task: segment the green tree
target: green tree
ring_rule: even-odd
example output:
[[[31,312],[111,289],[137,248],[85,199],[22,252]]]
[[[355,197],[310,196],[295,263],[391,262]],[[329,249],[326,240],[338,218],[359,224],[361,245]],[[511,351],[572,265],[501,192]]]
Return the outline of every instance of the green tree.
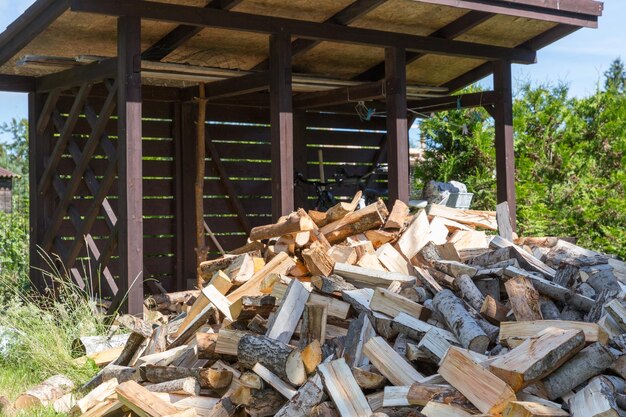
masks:
[[[604,73],[605,79],[605,90],[614,90],[620,93],[624,93],[626,89],[626,70],[624,64],[620,58],[616,58],[611,64],[610,68]]]

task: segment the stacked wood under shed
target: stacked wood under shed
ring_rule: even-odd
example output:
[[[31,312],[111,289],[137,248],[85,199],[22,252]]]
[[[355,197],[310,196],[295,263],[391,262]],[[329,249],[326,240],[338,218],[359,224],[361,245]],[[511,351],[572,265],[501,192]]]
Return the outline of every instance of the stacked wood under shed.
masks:
[[[299,210],[273,224],[252,229],[248,244],[224,257],[202,263],[203,289],[155,296],[147,300],[144,320],[122,315],[116,323],[131,332],[120,346],[95,354],[106,365],[81,391],[86,395],[71,406],[71,415],[104,416],[135,414],[141,416],[430,416],[568,416],[583,417],[624,415],[626,408],[626,308],[623,303],[626,264],[559,238],[516,238],[510,229],[507,211],[500,205],[497,212],[462,210],[433,205],[412,215],[404,203],[397,201],[390,212],[381,201],[356,211],[354,203],[341,203],[325,213]]]

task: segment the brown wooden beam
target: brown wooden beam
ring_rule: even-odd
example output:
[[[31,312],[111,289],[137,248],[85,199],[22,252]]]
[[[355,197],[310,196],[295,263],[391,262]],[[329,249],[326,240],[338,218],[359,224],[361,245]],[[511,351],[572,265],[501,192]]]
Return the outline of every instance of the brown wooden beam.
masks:
[[[35,91],[35,77],[15,75],[8,75],[4,74],[0,76],[0,91],[7,92],[11,92],[30,93]]]
[[[36,88],[38,92],[45,92],[57,89],[62,90],[66,90],[76,86],[79,86],[89,82],[98,81],[108,78],[113,78],[116,73],[117,62],[115,58],[109,58],[101,61],[97,61],[86,65],[78,66],[59,72],[46,75],[36,78]]]
[[[478,11],[471,11],[431,34],[428,36],[443,39],[447,39],[451,40],[459,36],[492,17],[494,14]],[[385,73],[385,62],[380,62],[362,73],[353,78],[356,80],[363,81],[379,80],[383,78]],[[424,53],[415,52],[407,51],[406,62],[409,64],[424,56]]]
[[[7,28],[0,36],[0,65],[3,65],[17,54],[42,32],[64,12],[68,9],[68,0],[39,0],[31,6],[19,17],[12,23]]]
[[[426,113],[451,110],[466,108],[479,107],[492,105],[497,102],[498,98],[496,92],[492,91],[484,91],[475,93],[463,94],[427,99],[410,101],[408,105],[410,109],[419,112]]]
[[[330,90],[307,93],[301,93],[294,96],[294,107],[308,109],[329,106],[351,102],[372,100],[377,99],[381,99],[385,97],[385,90],[384,81],[379,81],[356,86],[343,87]]]
[[[386,89],[387,115],[386,119],[387,127],[388,169],[388,204],[391,208],[396,200],[401,200],[408,204],[409,198],[409,169],[407,112],[406,89],[406,53],[404,49],[398,48],[386,48],[385,53],[386,71]]]
[[[495,113],[494,123],[495,129],[495,136],[497,187],[497,203],[508,202],[513,229],[515,232],[516,218],[515,164],[513,128],[512,89],[511,63],[503,61],[494,63],[494,88],[498,94],[498,101],[494,107]]]
[[[277,33],[288,34],[302,38],[350,43],[382,47],[400,47],[411,51],[482,59],[493,61],[505,59],[520,63],[534,63],[536,58],[534,51],[473,43],[391,32],[291,19],[212,9],[206,9],[175,4],[158,3],[150,1],[112,0],[105,2],[93,0],[71,0],[72,10],[114,16],[129,16],[195,26],[210,27],[269,34]]]
[[[388,0],[357,0],[336,13],[323,22],[346,26],[353,22],[353,21],[369,12],[387,1]],[[297,39],[292,42],[292,53],[294,57],[308,51],[320,43],[319,41],[310,39]],[[253,69],[258,70],[263,70],[269,68],[269,60],[265,60],[256,65]]]
[[[272,187],[272,215],[275,222],[280,217],[293,211],[294,207],[294,191],[293,126],[292,92],[291,79],[292,75],[291,58],[291,39],[289,35],[270,35],[270,91],[271,153]]]
[[[141,82],[141,20],[136,17],[119,17],[118,22],[118,68],[117,72],[118,84],[117,104],[118,126],[118,154],[119,159],[118,178],[119,188],[118,192],[119,228],[118,244],[119,250],[120,276],[119,291],[127,295],[121,309],[133,315],[141,315],[143,311],[143,233],[142,140],[142,105]]]
[[[196,173],[195,168],[196,163],[195,159],[196,127],[197,118],[194,116],[198,106],[192,102],[181,104],[181,124],[180,149],[176,157],[181,163],[181,181],[180,190],[177,194],[177,198],[181,200],[176,217],[182,220],[182,235],[177,238],[182,239],[182,253],[178,256],[182,257],[182,278],[183,290],[195,287],[197,281],[196,256],[196,210],[194,198],[194,182]]]
[[[142,59],[153,61],[160,61],[176,49],[201,32],[204,28],[195,26],[181,25],[178,26],[142,53]],[[204,8],[215,9],[230,10],[243,0],[212,0]]]
[[[209,100],[238,96],[260,91],[268,90],[270,77],[267,71],[256,73],[254,73],[238,77],[225,79],[224,80],[212,82],[205,85],[206,91],[206,98]]]
[[[413,0],[420,2],[467,9],[517,17],[547,21],[584,27],[597,27],[598,16],[602,15],[603,6],[601,2],[586,0],[509,0],[505,1],[499,0]]]

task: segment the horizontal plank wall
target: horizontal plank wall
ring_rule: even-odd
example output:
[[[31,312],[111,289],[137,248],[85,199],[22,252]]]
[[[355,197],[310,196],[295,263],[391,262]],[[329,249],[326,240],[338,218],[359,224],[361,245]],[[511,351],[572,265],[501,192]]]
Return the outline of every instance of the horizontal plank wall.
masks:
[[[159,291],[157,283],[166,291],[184,289],[195,273],[187,255],[194,248],[184,241],[194,238],[188,226],[193,221],[189,206],[194,200],[185,188],[193,182],[193,169],[189,169],[189,149],[194,149],[195,133],[195,112],[185,103],[147,100],[143,105],[144,276],[146,292]],[[245,244],[249,228],[271,222],[271,185],[269,112],[267,108],[240,107],[209,104],[207,108],[207,150],[204,195],[205,221],[223,248],[228,251]],[[362,121],[355,115],[303,113],[301,135],[302,150],[295,170],[312,179],[319,179],[318,149],[323,151],[324,169],[327,179],[342,167],[352,175],[363,175],[380,162],[386,161],[385,118]],[[98,262],[94,262],[93,247],[98,251],[113,278],[117,279],[119,266],[114,239],[109,239],[116,229],[102,207],[89,231],[90,245],[83,246],[74,265],[80,276],[87,279],[101,273]],[[57,171],[62,181],[68,181],[75,167],[75,153],[82,151],[93,128],[85,114],[81,114],[74,128],[69,146],[58,164]],[[76,216],[84,218],[94,198],[88,182],[83,179],[71,203]],[[107,149],[100,144],[89,162],[89,170],[98,181],[104,178],[109,164]],[[79,238],[75,222],[67,215],[62,222],[56,242],[68,248]],[[298,207],[313,208],[316,198],[314,186],[299,184],[301,201],[295,201]],[[117,212],[117,176],[114,177],[106,198],[113,213]],[[75,98],[67,95],[59,98],[57,108],[62,117],[67,117]],[[113,146],[117,147],[116,120],[114,115],[107,124],[104,135]],[[349,199],[357,190],[355,186],[333,188],[336,199]],[[98,110],[105,100],[101,97],[89,97],[86,103]],[[385,176],[372,177],[371,188],[385,188]],[[113,295],[105,284],[95,290],[107,299]],[[219,256],[218,248],[207,238],[211,257]],[[58,140],[60,134],[56,131],[52,140]]]
[[[271,222],[271,183],[269,111],[265,109],[246,107],[209,105],[207,111],[207,140],[213,144],[218,161],[214,161],[209,154],[207,158],[205,194],[205,215],[207,223],[225,250],[233,249],[245,243],[247,235],[240,211],[245,212],[245,221],[252,227]],[[328,179],[342,167],[351,175],[365,175],[378,162],[386,162],[385,141],[385,118],[375,118],[369,121],[361,121],[357,115],[346,115],[315,113],[303,113],[302,119],[303,126],[299,126],[294,135],[304,134],[304,141],[296,141],[305,147],[294,152],[303,152],[304,156],[297,157],[295,169],[309,179],[320,179],[318,151],[322,149],[325,175]],[[298,184],[308,199],[296,202],[296,207],[313,208],[316,199],[315,186],[306,184]],[[333,187],[333,195],[338,199],[350,199],[357,191],[356,186]],[[372,177],[371,188],[386,189],[386,176]],[[212,255],[217,255],[214,245],[211,249]],[[229,194],[228,187],[235,191]]]

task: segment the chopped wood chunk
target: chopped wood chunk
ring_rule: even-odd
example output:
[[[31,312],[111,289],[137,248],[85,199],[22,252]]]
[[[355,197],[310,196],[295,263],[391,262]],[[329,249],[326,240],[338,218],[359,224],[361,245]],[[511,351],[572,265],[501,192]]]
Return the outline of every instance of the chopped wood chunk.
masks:
[[[318,368],[325,388],[342,417],[368,417],[372,415],[372,411],[366,399],[345,362],[342,358],[325,364],[321,364]]]

